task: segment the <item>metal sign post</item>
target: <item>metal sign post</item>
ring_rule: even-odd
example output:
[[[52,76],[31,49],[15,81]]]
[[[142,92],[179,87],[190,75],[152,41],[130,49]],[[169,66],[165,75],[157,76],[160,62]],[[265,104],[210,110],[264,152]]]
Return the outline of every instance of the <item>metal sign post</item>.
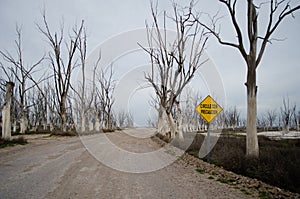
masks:
[[[217,102],[209,95],[196,107],[196,111],[200,114],[200,116],[206,120],[208,124],[207,129],[207,162],[210,163],[210,122],[223,110],[221,106],[217,104]]]
[[[208,123],[207,132],[207,141],[208,139],[207,144],[207,162],[210,163],[210,123]]]

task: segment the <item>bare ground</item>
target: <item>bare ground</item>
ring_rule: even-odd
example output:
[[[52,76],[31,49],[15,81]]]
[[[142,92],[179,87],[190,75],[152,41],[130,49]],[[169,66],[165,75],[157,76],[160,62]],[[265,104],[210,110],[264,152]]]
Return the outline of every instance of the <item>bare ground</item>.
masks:
[[[245,190],[237,189],[231,185],[219,182],[215,178],[210,180],[212,173],[205,167],[206,173],[201,174],[195,170],[202,165],[198,161],[186,154],[170,165],[156,171],[145,173],[128,173],[119,171],[106,166],[95,158],[84,146],[78,137],[39,137],[30,137],[29,144],[22,146],[8,147],[0,150],[0,198],[248,198],[257,197],[258,193],[252,192],[249,196]],[[126,131],[106,134],[109,139],[113,143],[124,150],[136,153],[144,153],[157,150],[162,147],[163,143],[158,140],[152,139],[148,136],[144,138],[139,138],[127,135],[139,135],[145,132],[149,135],[149,130],[141,129],[131,130]],[[178,149],[171,147],[166,150],[162,150],[166,155],[173,156],[176,154]],[[90,136],[90,140],[96,137]],[[216,168],[216,173],[220,172]],[[116,158],[111,156],[112,159]]]

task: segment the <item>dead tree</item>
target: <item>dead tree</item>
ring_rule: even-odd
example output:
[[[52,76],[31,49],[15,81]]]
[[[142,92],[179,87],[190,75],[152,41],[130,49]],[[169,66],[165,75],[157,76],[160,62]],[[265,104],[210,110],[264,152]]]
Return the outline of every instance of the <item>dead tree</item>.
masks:
[[[266,117],[268,121],[269,126],[272,130],[275,120],[276,122],[277,115],[276,114],[276,110],[268,110],[266,114]]]
[[[258,157],[259,155],[259,150],[257,134],[257,93],[256,70],[261,61],[266,48],[267,44],[272,42],[272,38],[271,37],[283,20],[289,16],[293,16],[293,13],[300,9],[300,5],[292,6],[289,0],[283,0],[279,1],[275,0],[271,0],[260,4],[261,5],[255,5],[254,0],[249,0],[245,2],[247,7],[245,15],[237,15],[236,9],[238,0],[219,0],[220,3],[224,4],[229,14],[231,22],[235,31],[236,41],[232,42],[225,41],[220,35],[218,21],[221,18],[218,16],[210,17],[210,24],[199,21],[196,17],[196,21],[208,30],[218,41],[222,45],[233,47],[239,51],[246,63],[247,67],[247,75],[245,84],[247,91],[247,121],[246,130],[247,134],[246,149],[246,155]],[[258,27],[260,23],[259,12],[263,12],[263,7],[267,7],[268,11],[268,16],[267,23],[264,34],[259,35],[258,31]],[[239,19],[238,16],[246,17],[247,22],[245,32],[242,31],[242,25],[239,24],[239,21],[244,19]]]
[[[199,104],[199,100],[201,99],[199,92],[194,92],[192,88],[187,87],[184,91],[181,96],[182,112],[182,128],[183,132],[189,132],[194,131],[200,129],[200,128],[204,122],[203,118],[199,116],[199,114],[195,111],[195,107]]]
[[[288,96],[287,98],[283,98],[283,107],[280,108],[281,112],[281,115],[282,121],[284,125],[284,130],[287,132],[289,132],[290,125],[291,123],[292,117],[294,114],[296,110],[296,105],[292,106],[291,105]]]
[[[161,20],[158,12],[157,5],[151,4],[151,9],[153,24],[150,28],[147,24],[148,47],[141,46],[150,57],[151,63],[151,73],[144,74],[146,79],[155,92],[159,100],[159,112],[158,131],[163,134],[167,133],[165,129],[170,129],[171,137],[175,137],[175,134],[178,130],[172,114],[172,110],[180,95],[185,87],[192,79],[195,73],[205,61],[202,59],[207,40],[204,31],[199,24],[194,22],[192,12],[194,5],[192,1],[187,7],[181,7],[175,3],[173,3],[173,11],[172,16],[168,16],[164,11]],[[174,40],[168,33],[166,25],[169,22],[175,26],[176,31]]]
[[[118,111],[116,116],[117,122],[117,126],[121,128],[126,126],[126,119],[127,115],[125,111],[123,109],[119,111]]]
[[[14,83],[12,82],[7,82],[6,85],[6,90],[5,103],[2,109],[2,138],[6,140],[10,140],[11,138],[11,123],[10,116],[11,100],[13,92]]]
[[[86,58],[87,54],[87,39],[86,30],[84,29],[78,39],[78,43],[77,47],[79,52],[80,62],[81,72],[82,78],[80,83],[79,81],[79,91],[76,91],[76,89],[72,87],[74,91],[77,95],[79,99],[81,107],[80,110],[80,120],[81,122],[80,127],[81,132],[84,132],[86,126],[85,122],[87,115],[88,111],[92,110],[91,109],[92,102],[94,101],[95,89],[95,81],[96,71],[99,64],[101,58],[101,54],[100,53],[96,62],[93,67],[91,85],[92,83],[91,89],[87,90],[87,86],[90,84],[87,84],[88,79],[86,77],[87,67],[87,62]],[[75,35],[76,35],[80,34],[76,28],[74,30]],[[88,100],[87,92],[89,91],[90,96]],[[79,31],[81,30],[80,28]]]
[[[115,88],[115,82],[113,79],[113,69],[112,65],[105,69],[101,69],[99,76],[98,81],[100,85],[98,89],[97,90],[97,95],[100,100],[100,110],[102,113],[101,119],[102,123],[102,128],[104,129],[106,128],[111,130],[113,121],[112,107],[114,103],[113,93]]]
[[[224,112],[225,114],[225,119],[224,121],[226,126],[233,129],[234,131],[235,129],[239,124],[240,117],[240,113],[236,107],[235,105],[233,108],[230,108]]]
[[[26,116],[26,111],[30,105],[28,102],[26,107],[26,96],[29,90],[34,87],[34,84],[30,85],[28,81],[37,70],[37,66],[41,64],[41,63],[44,59],[44,56],[35,63],[27,67],[24,61],[22,45],[22,32],[20,27],[16,26],[17,40],[15,40],[16,52],[16,56],[13,56],[10,52],[6,51],[0,51],[0,53],[3,57],[4,59],[7,63],[13,65],[10,67],[2,67],[2,71],[7,71],[4,73],[8,73],[11,72],[16,80],[16,84],[18,91],[18,99],[16,95],[15,98],[17,101],[20,111],[20,133],[24,133],[27,129],[28,123],[28,119]]]
[[[76,64],[74,58],[75,53],[77,48],[80,36],[84,25],[83,19],[80,26],[77,31],[73,31],[73,35],[68,38],[68,41],[64,39],[64,29],[62,26],[60,29],[60,33],[56,32],[52,33],[47,22],[45,12],[43,14],[43,27],[39,25],[36,25],[40,31],[46,38],[51,48],[52,52],[49,52],[49,56],[48,56],[52,70],[53,74],[53,80],[55,87],[55,101],[59,107],[56,111],[60,118],[60,123],[62,131],[66,131],[67,111],[67,99],[68,95],[71,85],[71,75],[74,68]],[[66,47],[66,55],[63,55],[63,49],[62,47],[64,43]]]

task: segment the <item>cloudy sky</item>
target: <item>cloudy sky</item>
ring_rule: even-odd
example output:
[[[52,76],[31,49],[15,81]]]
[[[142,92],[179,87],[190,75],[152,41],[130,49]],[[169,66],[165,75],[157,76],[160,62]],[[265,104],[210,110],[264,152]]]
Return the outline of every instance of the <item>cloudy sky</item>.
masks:
[[[78,24],[84,18],[88,32],[88,46],[90,54],[102,44],[112,40],[117,35],[121,35],[125,32],[131,31],[145,27],[145,20],[151,22],[150,11],[150,4],[148,0],[112,0],[108,1],[100,0],[27,0],[0,0],[0,49],[13,52],[14,48],[14,41],[16,38],[15,30],[16,24],[22,26],[23,36],[23,47],[25,59],[28,64],[32,63],[49,50],[45,38],[41,35],[37,29],[36,24],[42,24],[42,10],[46,8],[46,14],[51,30],[57,31],[62,21],[64,21],[64,26],[67,32],[76,23]],[[268,47],[261,63],[258,69],[258,109],[260,113],[269,109],[276,109],[279,113],[283,97],[289,96],[291,102],[297,105],[300,111],[300,94],[299,90],[300,80],[299,76],[300,68],[300,13],[296,13],[294,18],[290,17],[285,20],[281,25],[274,36],[275,38],[284,39],[284,41],[278,42],[274,41]],[[214,39],[211,39],[207,49],[207,53],[211,61],[218,70],[223,82],[226,98],[226,107],[236,105],[244,114],[246,105],[246,92],[244,84],[246,75],[246,66],[237,50],[227,47],[220,46]],[[221,32],[223,37],[232,42],[235,38],[226,11],[222,5],[216,0],[199,0],[195,9],[199,11],[203,11],[214,14],[219,10],[223,17],[221,23]],[[132,52],[128,57],[121,55],[124,65],[128,65],[129,69],[118,69],[120,78],[122,72],[131,71],[137,67],[142,69],[143,63],[134,60]],[[147,99],[142,102],[137,90],[136,94],[132,94],[129,104],[131,108],[143,106],[149,109]],[[171,11],[171,9],[169,1],[159,1],[159,9],[164,10]],[[191,87],[203,87],[201,80],[197,82],[192,82]],[[261,20],[260,25],[266,24],[266,17],[261,13]],[[239,5],[238,11],[244,12],[244,5]],[[244,24],[245,18],[242,14],[239,23]],[[120,47],[114,44],[112,49],[117,49]],[[144,56],[140,54],[136,54],[139,59]],[[120,46],[127,45],[120,41]],[[204,91],[203,95],[210,94]],[[263,31],[263,26],[258,30]],[[138,114],[136,110],[131,111]]]

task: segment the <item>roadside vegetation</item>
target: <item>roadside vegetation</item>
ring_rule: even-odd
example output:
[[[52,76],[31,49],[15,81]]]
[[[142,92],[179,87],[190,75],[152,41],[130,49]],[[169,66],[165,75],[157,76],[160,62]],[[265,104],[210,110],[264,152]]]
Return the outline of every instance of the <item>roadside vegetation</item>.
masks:
[[[237,135],[233,132],[227,132],[222,134],[218,141],[212,150],[210,156],[210,162],[227,170],[246,176],[260,180],[268,184],[294,192],[300,193],[300,172],[299,168],[300,162],[300,139],[294,139],[272,140],[264,136],[258,136],[259,140],[260,154],[259,158],[245,156],[246,137],[241,135]],[[187,153],[192,155],[198,158],[199,150],[204,140],[205,136],[199,133],[197,133],[191,145],[187,150]],[[177,147],[181,148],[185,144],[181,142],[172,142]],[[206,156],[202,159],[206,162]],[[184,135],[192,134],[191,132]]]
[[[2,148],[10,146],[20,145],[24,145],[28,143],[26,139],[24,137],[20,136],[16,138],[12,138],[11,140],[5,140],[1,138],[0,139],[0,148]]]

